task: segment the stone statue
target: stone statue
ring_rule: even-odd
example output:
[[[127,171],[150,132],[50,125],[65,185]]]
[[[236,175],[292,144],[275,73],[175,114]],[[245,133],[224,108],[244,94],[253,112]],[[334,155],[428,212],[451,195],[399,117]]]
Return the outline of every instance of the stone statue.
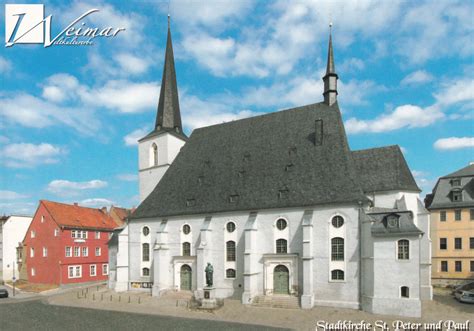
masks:
[[[213,267],[208,261],[206,268],[205,267],[206,279],[206,283],[208,287],[212,287],[213,283]]]

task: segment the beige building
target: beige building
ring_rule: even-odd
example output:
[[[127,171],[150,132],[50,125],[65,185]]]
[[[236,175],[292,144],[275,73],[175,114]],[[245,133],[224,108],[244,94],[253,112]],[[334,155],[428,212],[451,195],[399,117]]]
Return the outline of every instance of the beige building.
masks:
[[[428,195],[425,202],[431,213],[432,262],[432,276],[433,284],[444,285],[461,283],[469,279],[474,280],[474,163],[451,174],[440,178],[433,190],[432,194]]]

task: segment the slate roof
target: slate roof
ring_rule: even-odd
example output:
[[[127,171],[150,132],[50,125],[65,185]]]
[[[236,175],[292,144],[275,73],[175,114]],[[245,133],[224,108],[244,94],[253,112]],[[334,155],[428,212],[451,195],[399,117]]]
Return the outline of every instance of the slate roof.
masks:
[[[470,165],[443,177],[439,178],[430,197],[431,201],[429,206],[426,207],[429,209],[440,209],[474,207],[474,165]],[[452,195],[454,191],[460,191],[462,196],[462,201],[452,201]],[[453,186],[453,178],[460,179],[460,186]]]
[[[305,206],[310,205],[367,201],[361,189],[354,170],[340,112],[337,103],[331,106],[321,103],[305,106],[203,128],[196,129],[152,193],[145,199],[133,214],[131,218],[162,217],[175,215],[198,214],[229,211]],[[316,133],[318,127],[322,129],[322,134]]]
[[[78,228],[110,231],[117,227],[117,225],[113,219],[106,213],[99,209],[88,208],[76,205],[72,205],[55,202],[44,200],[40,200],[40,203],[43,204],[55,222],[60,226],[70,228]]]
[[[368,193],[379,191],[389,191],[393,190],[421,192],[420,188],[418,187],[401,151],[398,145],[362,150],[352,152],[352,155],[360,183],[364,192]]]
[[[412,212],[408,211],[394,211],[387,213],[367,213],[367,217],[375,222],[371,227],[371,232],[373,236],[378,237],[390,236],[413,235],[418,235],[423,233],[413,222]],[[390,215],[398,215],[399,225],[398,227],[391,227],[387,226],[386,221],[386,217]]]

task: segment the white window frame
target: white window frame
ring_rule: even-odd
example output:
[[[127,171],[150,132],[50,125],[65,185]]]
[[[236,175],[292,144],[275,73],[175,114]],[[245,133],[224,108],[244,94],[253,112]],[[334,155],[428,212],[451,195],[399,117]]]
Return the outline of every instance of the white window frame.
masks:
[[[43,257],[47,257],[48,255],[48,251],[47,247],[43,247]]]
[[[42,214],[41,219],[41,223],[44,223],[45,218],[44,217]]]
[[[101,238],[101,234],[100,231],[95,231],[95,239],[100,239]]]
[[[82,266],[80,265],[70,265],[72,266],[68,266],[68,277],[69,279],[73,279],[82,278]],[[72,277],[71,275],[72,273]]]
[[[71,230],[71,238],[74,238],[75,240],[76,236],[76,230]]]
[[[84,257],[88,257],[88,247],[82,247],[82,256]]]
[[[90,276],[92,277],[97,276],[97,266],[95,264],[91,264],[93,265],[90,265]]]
[[[33,258],[35,254],[34,248],[32,247],[30,247],[30,258]]]
[[[102,267],[102,275],[108,275],[109,273],[108,264],[103,264]]]
[[[54,231],[54,235],[55,237],[59,236],[59,229],[55,228]]]
[[[81,231],[81,236],[82,234],[81,238],[83,239],[87,239],[88,237],[88,231]]]
[[[65,249],[65,257],[72,257],[72,247],[70,246],[66,246]]]
[[[95,256],[101,256],[101,247],[96,247],[95,250]]]
[[[31,276],[36,276],[36,272],[34,267],[32,268],[31,269]]]
[[[81,247],[77,246],[74,246],[73,251],[73,256],[76,257],[80,257],[81,255]]]
[[[31,238],[35,238],[36,234],[34,230],[31,230],[30,236]]]

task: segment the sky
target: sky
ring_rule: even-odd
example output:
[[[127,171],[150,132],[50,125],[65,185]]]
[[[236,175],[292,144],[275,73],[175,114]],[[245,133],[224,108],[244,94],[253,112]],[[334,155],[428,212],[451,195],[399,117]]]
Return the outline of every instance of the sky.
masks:
[[[0,214],[33,214],[41,198],[93,207],[114,206],[132,207],[138,204],[138,159],[137,140],[153,129],[159,95],[167,28],[167,12],[170,16],[182,120],[187,135],[195,128],[322,101],[329,28],[331,21],[336,71],[339,76],[338,98],[351,150],[399,144],[424,196],[432,190],[437,178],[464,167],[474,160],[474,52],[473,33],[474,1],[243,1],[164,1],[59,1],[27,2],[44,4],[44,16],[51,16],[51,37],[55,36],[77,17],[91,9],[100,9],[78,22],[76,26],[126,28],[114,37],[97,37],[90,46],[71,46],[31,44],[15,44],[0,51]],[[0,10],[1,39],[5,41],[5,5]]]

